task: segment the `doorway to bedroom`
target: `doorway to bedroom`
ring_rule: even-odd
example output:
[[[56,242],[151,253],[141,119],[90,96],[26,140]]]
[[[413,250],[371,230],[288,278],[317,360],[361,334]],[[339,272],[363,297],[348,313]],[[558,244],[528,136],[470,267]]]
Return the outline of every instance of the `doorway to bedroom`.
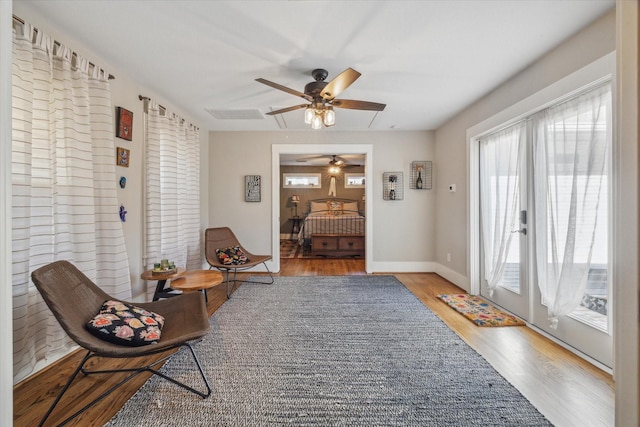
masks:
[[[273,244],[273,258],[279,268],[281,259],[311,259],[333,261],[344,259],[363,260],[365,273],[371,264],[372,228],[371,207],[367,205],[370,177],[371,146],[363,144],[353,145],[337,145],[329,144],[307,145],[281,144],[272,147]]]

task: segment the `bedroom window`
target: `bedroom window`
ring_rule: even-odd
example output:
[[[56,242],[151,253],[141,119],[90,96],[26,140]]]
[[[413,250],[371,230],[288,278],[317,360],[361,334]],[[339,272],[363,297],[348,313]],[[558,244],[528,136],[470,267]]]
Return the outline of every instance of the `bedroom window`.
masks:
[[[283,173],[283,188],[321,188],[321,174],[317,173]]]
[[[345,188],[365,188],[365,175],[360,173],[345,173],[344,184]]]

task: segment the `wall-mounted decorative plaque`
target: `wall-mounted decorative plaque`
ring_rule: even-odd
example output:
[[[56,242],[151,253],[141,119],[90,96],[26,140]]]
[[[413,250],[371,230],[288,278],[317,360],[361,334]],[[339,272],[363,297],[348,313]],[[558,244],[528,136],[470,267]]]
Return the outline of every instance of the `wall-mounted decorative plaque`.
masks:
[[[261,175],[245,175],[245,202],[261,202]]]
[[[404,186],[403,179],[403,172],[383,172],[383,200],[403,200],[403,190]]]
[[[432,161],[415,161],[411,163],[410,180],[410,189],[424,190],[428,190],[432,189]]]
[[[116,163],[118,166],[129,167],[130,155],[130,150],[121,147],[117,147],[116,152],[117,156],[117,160]]]

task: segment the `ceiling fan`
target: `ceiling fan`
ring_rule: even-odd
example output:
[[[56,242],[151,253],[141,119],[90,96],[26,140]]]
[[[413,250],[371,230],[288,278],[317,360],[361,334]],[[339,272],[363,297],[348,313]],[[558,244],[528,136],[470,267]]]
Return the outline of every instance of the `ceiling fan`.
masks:
[[[320,166],[324,163],[319,163],[319,161],[323,159],[328,159],[328,167],[347,168],[363,166],[359,163],[355,163],[347,158],[336,155],[315,155],[313,156],[307,156],[295,159],[296,163],[304,163],[311,162],[310,166]],[[353,155],[348,155],[348,157],[353,157]]]
[[[364,101],[341,99],[335,99],[362,75],[352,68],[348,68],[329,82],[324,82],[328,75],[328,71],[324,69],[314,69],[311,74],[315,81],[308,83],[304,89],[304,93],[261,78],[255,80],[266,85],[302,98],[310,103],[289,107],[266,113],[268,115],[275,115],[305,108],[305,123],[310,124],[313,129],[319,129],[323,123],[326,127],[335,125],[335,116],[334,107],[348,109],[376,111],[383,111],[387,104]]]
[[[363,156],[348,154],[345,157],[334,154],[320,154],[316,155],[299,157],[295,159],[295,163],[309,163],[309,166],[321,166],[327,164],[330,166],[335,166],[343,168],[355,167],[362,166],[361,161],[364,162]],[[324,163],[325,160],[329,163]]]
[[[328,172],[332,174],[336,174],[340,172],[343,167],[347,166],[346,162],[342,159],[338,159],[336,155],[333,155],[333,157],[331,161],[330,159],[329,165]]]

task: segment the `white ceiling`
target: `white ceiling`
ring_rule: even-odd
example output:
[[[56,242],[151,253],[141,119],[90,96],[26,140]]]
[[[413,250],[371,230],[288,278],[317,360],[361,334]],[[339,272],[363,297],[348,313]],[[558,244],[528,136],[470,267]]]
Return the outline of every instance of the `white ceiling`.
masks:
[[[261,77],[302,92],[305,84],[312,81],[311,69],[324,68],[329,71],[328,81],[350,66],[363,75],[338,98],[362,100],[388,104],[381,113],[337,109],[335,128],[322,130],[416,130],[435,129],[463,109],[614,6],[615,0],[552,0],[334,1],[293,0],[289,1],[112,1],[13,0],[15,14],[23,8],[42,20],[41,25],[56,28],[82,42],[89,50],[86,56],[97,55],[182,111],[203,128],[211,130],[249,130],[310,129],[303,122],[303,109],[273,117],[263,115],[268,111],[304,103],[302,99],[256,82],[255,78]],[[206,109],[240,114],[259,113],[257,119],[215,119]]]

